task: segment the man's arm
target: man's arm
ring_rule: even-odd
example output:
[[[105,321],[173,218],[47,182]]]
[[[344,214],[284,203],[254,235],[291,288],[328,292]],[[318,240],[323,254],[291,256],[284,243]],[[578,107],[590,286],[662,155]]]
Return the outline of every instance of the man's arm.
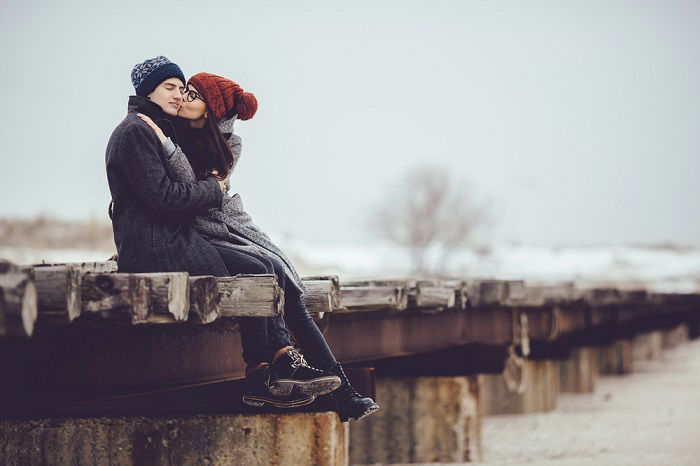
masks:
[[[167,214],[194,213],[202,212],[211,207],[221,207],[223,195],[220,185],[214,177],[209,177],[205,180],[192,183],[174,182],[168,177],[159,154],[161,143],[151,129],[145,123],[132,126],[124,136],[120,149],[119,160],[121,166],[138,196],[148,210],[158,215]]]

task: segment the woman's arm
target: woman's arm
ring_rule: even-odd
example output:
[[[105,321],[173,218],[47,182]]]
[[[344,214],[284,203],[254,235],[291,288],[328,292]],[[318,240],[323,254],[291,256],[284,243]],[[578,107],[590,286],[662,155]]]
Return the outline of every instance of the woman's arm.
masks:
[[[218,126],[224,137],[226,139],[233,156],[232,168],[229,172],[228,177],[232,173],[240,158],[241,154],[242,141],[240,137],[233,132],[233,127],[235,120],[236,122],[237,114],[232,117],[225,119],[219,120]]]

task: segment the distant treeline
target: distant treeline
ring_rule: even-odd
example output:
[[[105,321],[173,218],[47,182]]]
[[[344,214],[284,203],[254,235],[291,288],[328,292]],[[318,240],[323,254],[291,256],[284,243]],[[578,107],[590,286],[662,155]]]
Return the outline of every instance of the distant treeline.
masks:
[[[0,218],[0,246],[11,247],[67,248],[114,249],[112,228],[110,223],[96,220],[86,220],[82,221],[58,219],[42,215],[32,219],[6,218]]]

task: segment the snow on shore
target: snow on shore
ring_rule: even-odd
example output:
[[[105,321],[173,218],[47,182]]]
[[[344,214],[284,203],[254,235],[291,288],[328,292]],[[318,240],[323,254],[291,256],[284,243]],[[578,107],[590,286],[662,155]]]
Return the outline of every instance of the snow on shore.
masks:
[[[602,286],[613,282],[619,286],[637,287],[644,286],[660,291],[677,292],[691,292],[700,289],[700,249],[687,248],[627,246],[590,246],[550,247],[503,244],[492,246],[488,252],[477,253],[467,250],[451,255],[447,264],[433,257],[432,264],[442,264],[445,274],[458,277],[490,277],[502,279],[522,279],[534,281],[548,281],[571,280],[582,286]],[[334,273],[342,277],[381,276],[399,277],[409,275],[411,264],[407,254],[398,248],[377,243],[367,244],[317,244],[289,240],[277,242],[294,262],[302,274]],[[16,248],[0,247],[0,257],[19,263],[96,261],[108,258],[114,250],[28,248]]]

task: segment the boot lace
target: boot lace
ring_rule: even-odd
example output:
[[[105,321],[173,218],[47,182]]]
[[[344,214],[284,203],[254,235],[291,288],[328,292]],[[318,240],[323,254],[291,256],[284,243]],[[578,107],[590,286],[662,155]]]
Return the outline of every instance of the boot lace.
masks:
[[[293,349],[288,350],[287,354],[292,358],[291,367],[295,368],[302,367],[310,367],[306,361],[304,357],[296,348],[291,348]]]

